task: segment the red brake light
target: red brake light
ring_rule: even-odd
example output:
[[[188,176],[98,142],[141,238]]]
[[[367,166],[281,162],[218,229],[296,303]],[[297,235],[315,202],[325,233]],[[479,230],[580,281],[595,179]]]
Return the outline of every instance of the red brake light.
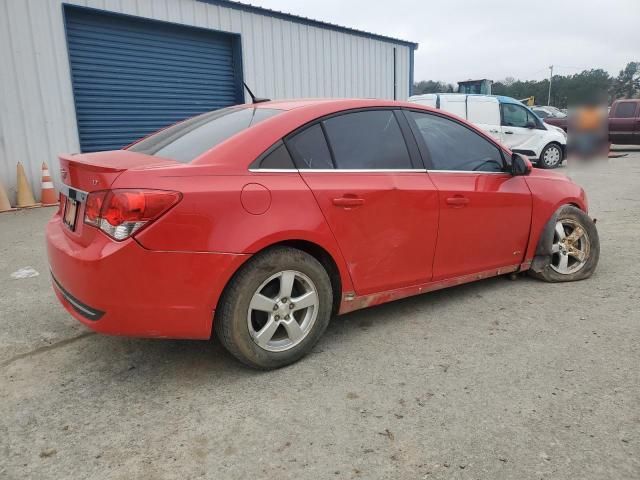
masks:
[[[105,191],[101,191],[97,192],[93,192],[89,194],[86,202],[85,209],[85,217],[84,219],[85,223],[98,227],[100,222],[100,218],[102,206],[107,192]]]
[[[128,189],[117,189],[109,191],[93,192],[89,194],[85,209],[85,223],[98,227],[108,235],[116,240],[123,240],[129,237],[146,225],[155,220],[181,200],[181,193],[169,191]]]

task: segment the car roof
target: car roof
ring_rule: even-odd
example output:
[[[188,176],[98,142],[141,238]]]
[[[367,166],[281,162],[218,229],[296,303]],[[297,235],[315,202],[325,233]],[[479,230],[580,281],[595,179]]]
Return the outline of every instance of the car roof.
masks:
[[[318,99],[310,98],[308,99],[294,99],[272,100],[255,104],[246,104],[249,107],[285,110],[290,110],[306,106],[315,105],[323,103],[329,103],[336,100],[334,99]]]
[[[237,106],[235,108],[275,109],[282,110],[280,114],[272,116],[232,136],[190,162],[190,166],[201,165],[226,165],[230,172],[243,173],[251,162],[282,138],[299,128],[322,117],[350,110],[383,108],[396,109],[404,108],[408,109],[442,113],[432,108],[414,103],[389,100],[369,99],[293,99],[291,100],[277,100]],[[443,113],[456,119],[455,115]]]

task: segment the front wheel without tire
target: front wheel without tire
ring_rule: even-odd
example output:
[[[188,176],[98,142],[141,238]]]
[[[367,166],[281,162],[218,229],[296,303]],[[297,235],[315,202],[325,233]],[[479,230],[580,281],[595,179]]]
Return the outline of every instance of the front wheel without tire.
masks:
[[[294,362],[309,352],[319,339],[327,327],[331,314],[333,294],[328,274],[322,265],[313,257],[297,249],[286,247],[277,247],[258,254],[240,269],[225,291],[215,315],[214,323],[217,336],[228,351],[244,363],[255,368],[268,369],[281,367]]]
[[[536,265],[536,260],[530,272],[534,277],[550,282],[562,282],[582,280],[590,277],[596,269],[599,259],[600,247],[598,233],[594,222],[588,215],[578,208],[569,205],[561,208],[551,221],[553,225],[549,224],[549,228],[545,229],[546,238],[541,238],[539,249],[546,250],[546,254],[540,258],[545,259]]]

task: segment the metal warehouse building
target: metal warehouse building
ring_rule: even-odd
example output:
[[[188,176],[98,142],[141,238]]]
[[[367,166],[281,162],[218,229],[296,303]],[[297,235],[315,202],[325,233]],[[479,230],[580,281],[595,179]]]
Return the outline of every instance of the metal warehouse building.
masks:
[[[0,0],[0,179],[13,202],[15,196],[16,162],[21,161],[38,198],[41,162],[48,162],[55,180],[59,180],[57,154],[63,152],[87,152],[119,148],[155,130],[198,113],[245,102],[244,80],[257,96],[273,98],[328,97],[366,97],[407,99],[412,84],[414,43],[226,0]]]

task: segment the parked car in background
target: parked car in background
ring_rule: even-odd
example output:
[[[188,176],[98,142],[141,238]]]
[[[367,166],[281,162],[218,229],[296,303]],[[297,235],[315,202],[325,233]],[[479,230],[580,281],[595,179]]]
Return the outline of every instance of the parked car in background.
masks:
[[[60,209],[47,225],[47,245],[54,290],[67,311],[88,327],[106,334],[166,338],[209,339],[213,327],[220,341],[233,355],[250,366],[267,369],[288,365],[310,351],[324,332],[331,316],[483,278],[524,271],[551,283],[589,278],[598,263],[599,241],[583,189],[563,175],[531,169],[531,163],[459,117],[413,103],[371,100],[293,100],[232,107],[200,115],[153,134],[124,150],[61,156],[64,182]]]
[[[623,145],[635,145],[640,144],[640,99],[623,99],[614,101],[609,109],[608,120],[609,142],[614,144]],[[570,118],[566,117],[563,118],[554,117],[544,119],[545,122],[563,129],[564,131],[568,131]]]
[[[610,111],[608,120],[609,130],[609,139],[611,143],[622,145],[635,145],[640,144],[640,99],[628,99],[624,100],[618,100],[613,103]]]
[[[554,107],[546,106],[534,106],[530,108],[536,115],[544,121],[548,118],[566,118],[567,114],[558,109]]]
[[[472,123],[515,152],[525,155],[540,168],[555,168],[561,165],[565,157],[566,147],[566,134],[562,129],[546,124],[530,109],[517,100],[503,96],[454,94],[426,94],[409,97],[409,101],[415,103],[428,106],[449,112],[459,116]]]

